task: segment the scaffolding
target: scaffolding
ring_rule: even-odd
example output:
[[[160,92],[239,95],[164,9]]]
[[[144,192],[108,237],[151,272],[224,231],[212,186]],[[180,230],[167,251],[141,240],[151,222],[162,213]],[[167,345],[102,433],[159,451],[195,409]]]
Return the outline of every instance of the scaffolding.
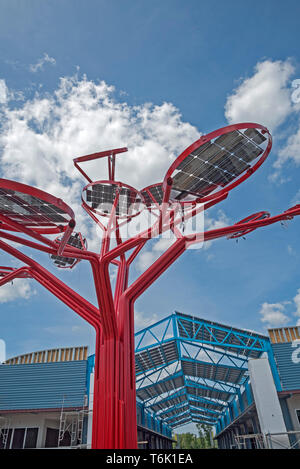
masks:
[[[83,431],[85,417],[87,417],[89,413],[88,409],[86,407],[86,398],[82,408],[77,410],[64,410],[64,398],[63,401],[60,416],[60,420],[58,442],[58,447],[63,446],[62,443],[65,437],[69,434],[70,436],[70,447],[82,447]]]
[[[82,445],[83,427],[85,414],[88,412],[84,410],[80,410],[78,411],[62,411],[60,417],[60,424],[59,431],[58,446],[60,446],[66,435],[68,432],[70,435],[70,446],[75,446]]]
[[[233,446],[238,449],[249,449],[250,446],[255,449],[279,449],[278,446],[282,449],[299,449],[300,445],[300,431],[286,431],[288,432],[276,433],[268,433],[264,434],[262,433],[239,435],[234,435],[236,445]],[[283,443],[283,438],[281,437],[286,437],[287,444]]]
[[[2,439],[3,448],[6,448],[7,441],[9,433],[10,427],[10,419],[7,417],[0,416],[0,442]]]

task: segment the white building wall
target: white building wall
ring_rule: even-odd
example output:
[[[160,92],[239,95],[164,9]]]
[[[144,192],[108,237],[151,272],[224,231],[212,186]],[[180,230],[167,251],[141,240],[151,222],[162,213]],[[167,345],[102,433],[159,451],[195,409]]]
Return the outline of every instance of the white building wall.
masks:
[[[261,430],[264,435],[268,434],[283,433],[287,431],[285,425],[281,408],[277,392],[268,359],[267,357],[256,359],[250,359],[248,363],[250,377],[253,394],[255,402]],[[277,449],[289,448],[289,438],[285,435],[279,435],[272,437],[272,448]]]
[[[50,413],[42,412],[40,413],[20,413],[0,414],[7,419],[9,428],[38,428],[37,448],[45,448],[45,443],[46,433],[47,427],[57,429],[59,429],[59,424],[60,414],[56,412]]]

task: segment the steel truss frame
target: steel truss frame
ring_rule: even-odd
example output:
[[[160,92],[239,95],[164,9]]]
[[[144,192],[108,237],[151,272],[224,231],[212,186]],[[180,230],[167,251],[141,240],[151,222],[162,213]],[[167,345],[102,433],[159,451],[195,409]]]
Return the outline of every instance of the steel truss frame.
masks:
[[[68,246],[67,242],[75,226],[75,221],[71,209],[57,199],[36,189],[12,181],[0,180],[0,185],[12,190],[17,186],[34,197],[47,198],[54,204],[62,204],[71,218],[70,224],[62,229],[55,228],[51,231],[40,228],[34,229],[11,219],[0,213],[0,249],[22,262],[23,266],[19,269],[12,270],[0,278],[0,286],[20,276],[25,275],[34,279],[94,327],[96,334],[94,399],[92,448],[137,448],[135,363],[134,342],[134,303],[192,244],[216,239],[244,231],[253,230],[300,215],[300,204],[278,215],[259,220],[245,222],[188,236],[181,231],[182,216],[179,203],[169,203],[173,179],[167,174],[163,184],[164,195],[156,223],[143,232],[127,240],[122,239],[120,229],[122,223],[127,223],[131,218],[120,223],[115,216],[118,199],[117,195],[105,227],[86,205],[82,206],[103,231],[100,253],[83,250]],[[16,243],[47,254],[60,255],[89,262],[92,270],[97,301],[97,306],[92,304],[33,259],[11,244]],[[175,241],[148,269],[129,285],[129,272],[132,264],[149,239],[161,235],[170,230],[175,236]],[[195,200],[191,207],[185,214],[185,221],[210,208],[227,197],[228,191],[247,178],[259,167],[271,149],[271,139],[263,157],[251,168],[235,182],[202,200]],[[90,184],[92,181],[78,164],[106,156],[108,162],[109,182],[115,183],[115,159],[117,154],[125,152],[126,147],[76,158],[73,162]],[[255,124],[238,124],[220,130],[203,137],[189,148],[205,143],[209,139],[233,130],[248,127],[255,127]],[[113,292],[109,270],[111,263],[117,267],[117,281]],[[64,232],[60,245],[45,236],[50,233],[57,233]],[[117,245],[112,248],[111,241],[112,233],[116,233]],[[185,156],[185,152],[177,158],[182,161]],[[180,339],[176,334],[176,342]]]
[[[195,317],[175,312],[175,313],[135,334],[136,344],[135,348],[137,367],[137,396],[143,401],[145,408],[153,412],[157,418],[164,419],[168,425],[174,428],[182,424],[191,421],[198,423],[205,423],[216,426],[223,422],[236,399],[241,400],[242,387],[248,387],[247,365],[248,359],[252,357],[259,357],[263,352],[268,354],[275,381],[279,382],[270,344],[268,337]],[[164,363],[155,367],[153,362],[143,360],[145,368],[141,369],[142,363],[138,356],[147,353],[148,356],[159,350],[163,350],[163,344],[176,343],[176,351],[166,359]],[[191,376],[184,368],[185,362],[200,367],[197,372]],[[217,370],[227,370],[222,380],[217,379]],[[236,382],[230,378],[231,371],[237,371]],[[203,373],[204,365],[209,369],[209,377]],[[204,357],[200,361],[199,356]]]

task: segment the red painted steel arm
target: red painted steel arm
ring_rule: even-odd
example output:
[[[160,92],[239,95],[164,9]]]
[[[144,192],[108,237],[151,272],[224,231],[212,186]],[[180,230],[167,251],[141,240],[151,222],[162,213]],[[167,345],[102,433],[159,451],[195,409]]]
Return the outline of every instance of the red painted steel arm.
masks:
[[[0,287],[13,280],[17,278],[27,278],[31,277],[30,270],[28,267],[20,267],[22,268],[14,269],[13,269],[2,278],[0,278]]]
[[[25,263],[31,268],[31,275],[33,276],[37,274],[39,278],[44,280],[46,285],[47,282],[51,282],[55,288],[57,292],[60,292],[62,296],[64,295],[70,297],[71,303],[77,302],[79,307],[86,310],[86,320],[91,321],[99,321],[100,315],[98,309],[93,305],[83,298],[77,293],[48,271],[35,261],[11,246],[7,244],[0,240],[0,248],[4,251]]]
[[[286,220],[290,220],[294,217],[300,215],[300,204],[299,204],[278,215],[260,220],[244,223],[237,224],[201,233],[196,234],[193,239],[187,239],[187,246],[200,242],[205,241],[213,240],[219,238],[238,232],[249,229],[254,230],[258,228],[270,225],[280,221]]]
[[[116,156],[114,155],[121,153],[126,152],[129,150],[125,147],[122,148],[110,150],[105,151],[83,156],[73,159],[74,165],[85,178],[91,183],[92,181],[79,165],[79,163],[90,161],[100,158],[105,157]],[[109,171],[112,171],[114,176],[114,165],[113,163],[113,168]]]

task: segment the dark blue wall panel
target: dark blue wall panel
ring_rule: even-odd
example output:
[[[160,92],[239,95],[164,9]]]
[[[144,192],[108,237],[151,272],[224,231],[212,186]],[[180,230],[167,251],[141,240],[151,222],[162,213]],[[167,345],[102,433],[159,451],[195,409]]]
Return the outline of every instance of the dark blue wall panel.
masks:
[[[277,365],[282,386],[284,390],[291,390],[300,389],[300,344],[295,342],[293,348],[293,343],[289,342],[284,343],[272,344],[272,347]]]

